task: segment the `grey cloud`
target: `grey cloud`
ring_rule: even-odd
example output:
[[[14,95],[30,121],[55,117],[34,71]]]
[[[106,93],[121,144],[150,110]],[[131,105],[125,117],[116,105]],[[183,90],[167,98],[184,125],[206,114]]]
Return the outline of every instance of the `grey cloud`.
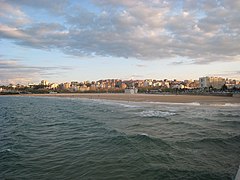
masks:
[[[65,70],[69,70],[73,69],[72,67],[56,66],[47,67],[41,66],[28,66],[22,65],[19,61],[15,60],[1,60],[0,58],[0,69],[14,69],[18,70],[21,69],[25,69],[29,70],[31,69],[39,71],[44,70],[51,70],[58,69]]]
[[[15,61],[10,60],[1,60],[0,63],[0,75],[1,79],[0,80],[0,84],[6,84],[18,82],[24,84],[28,83],[26,82],[31,82],[36,79],[39,74],[39,70],[32,68],[28,68],[23,66],[19,64]]]
[[[7,3],[8,2],[2,1],[0,1],[0,23],[7,23],[9,25],[19,25],[17,26],[23,25],[29,23],[30,23],[31,20],[27,16],[20,8]]]
[[[231,78],[236,78],[237,79],[239,77],[240,73],[240,71],[224,71],[223,73],[213,74],[209,74],[209,76],[219,76]]]
[[[177,61],[170,64],[175,65],[181,65],[185,63],[182,61]]]
[[[31,66],[27,66],[20,62],[22,61],[12,60],[8,60],[0,59],[0,75],[1,79],[0,80],[0,84],[5,84],[14,83],[16,82],[26,84],[30,82],[39,81],[39,79],[40,75],[45,77],[50,76],[52,77],[53,75],[57,76],[60,70],[60,72],[72,70],[74,68],[70,67],[58,66],[53,67]]]
[[[62,14],[67,6],[69,5],[69,0],[59,0],[56,2],[57,1],[41,0],[34,1],[30,0],[20,0],[22,1],[16,0],[9,0],[5,2],[8,2],[14,5],[21,6],[25,6],[33,8],[37,10],[46,10],[47,12],[54,13]]]
[[[240,42],[240,32],[239,3],[230,0],[214,1],[209,2],[203,1],[197,1],[197,3],[187,0],[183,0],[183,7],[179,9],[180,5],[176,1],[170,0],[164,2],[155,0],[147,1],[136,1],[120,0],[100,1],[92,0],[102,13],[89,12],[80,5],[72,6],[65,1],[60,1],[58,5],[48,1],[43,0],[36,3],[42,3],[40,7],[48,11],[61,10],[64,14],[65,23],[51,23],[29,23],[28,26],[21,26],[17,27],[6,24],[0,25],[0,38],[14,39],[17,44],[36,48],[47,49],[57,49],[67,54],[78,56],[107,56],[131,58],[135,58],[145,60],[158,60],[177,57],[184,57],[198,64],[205,64],[217,61],[239,61]],[[11,3],[15,3],[21,7],[22,5],[36,8],[38,6],[29,0],[20,1],[12,0]]]
[[[147,65],[143,64],[138,64],[135,66],[142,68],[147,67]]]

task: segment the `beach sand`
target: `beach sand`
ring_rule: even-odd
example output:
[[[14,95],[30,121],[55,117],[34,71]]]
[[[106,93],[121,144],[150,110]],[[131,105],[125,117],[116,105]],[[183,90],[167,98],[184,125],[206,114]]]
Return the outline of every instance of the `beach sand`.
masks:
[[[70,93],[66,94],[62,93],[64,94],[34,94],[22,95],[25,96],[34,96],[55,97],[60,97],[77,98],[98,99],[112,100],[123,101],[144,102],[158,102],[179,103],[191,103],[210,104],[215,104],[240,103],[240,98],[238,97],[215,96],[204,96],[184,95],[168,95],[148,94],[116,94],[108,93],[110,94],[90,93]]]

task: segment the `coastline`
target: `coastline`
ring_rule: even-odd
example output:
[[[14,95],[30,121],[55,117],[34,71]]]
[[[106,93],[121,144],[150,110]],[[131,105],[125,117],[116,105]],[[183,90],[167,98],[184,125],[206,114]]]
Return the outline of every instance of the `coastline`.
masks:
[[[73,98],[78,98],[97,99],[108,100],[123,101],[142,102],[146,102],[175,103],[190,103],[211,104],[240,104],[240,98],[238,97],[215,96],[208,96],[186,95],[167,95],[145,94],[110,94],[102,93],[104,94],[98,93],[64,93],[60,94],[30,94],[16,95],[14,96],[44,97],[52,97]]]

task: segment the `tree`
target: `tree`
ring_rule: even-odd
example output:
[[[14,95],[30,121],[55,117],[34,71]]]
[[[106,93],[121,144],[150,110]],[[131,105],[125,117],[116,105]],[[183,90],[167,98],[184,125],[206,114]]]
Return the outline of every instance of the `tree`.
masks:
[[[227,84],[224,84],[221,89],[223,91],[227,91],[228,89],[229,88],[225,85]]]
[[[210,85],[209,88],[209,92],[210,92],[214,89],[212,85]]]

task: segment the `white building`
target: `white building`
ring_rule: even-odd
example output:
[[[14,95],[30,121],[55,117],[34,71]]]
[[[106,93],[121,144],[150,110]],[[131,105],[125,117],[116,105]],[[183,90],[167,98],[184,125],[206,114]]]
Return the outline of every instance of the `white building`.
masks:
[[[152,79],[145,79],[143,85],[145,87],[153,86],[152,85]]]
[[[50,85],[48,84],[50,83],[46,80],[42,80],[40,84],[46,86]]]
[[[157,81],[157,83],[156,81],[153,85],[154,87],[158,87],[162,86],[162,82]]]
[[[127,88],[124,90],[125,94],[137,94],[138,93],[138,89],[136,88]]]
[[[49,85],[49,87],[50,89],[54,89],[58,88],[59,85],[55,83],[53,83]]]
[[[226,82],[227,81],[223,78],[219,77],[201,77],[200,79],[199,77],[200,88],[208,88],[212,86],[213,88],[220,89]]]

